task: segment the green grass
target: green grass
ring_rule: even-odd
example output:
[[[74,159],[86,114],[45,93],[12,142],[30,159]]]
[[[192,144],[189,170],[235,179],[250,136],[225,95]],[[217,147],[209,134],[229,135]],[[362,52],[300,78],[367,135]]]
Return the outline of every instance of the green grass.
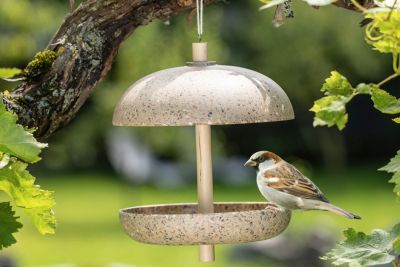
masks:
[[[52,236],[41,236],[23,215],[24,228],[16,235],[18,243],[2,253],[17,259],[19,266],[32,266],[65,263],[71,263],[83,266],[102,266],[115,262],[120,262],[142,266],[205,266],[197,261],[197,247],[172,247],[141,244],[132,240],[124,233],[119,224],[118,213],[119,208],[137,205],[196,201],[196,190],[194,186],[177,189],[163,189],[147,186],[134,186],[120,181],[115,177],[103,175],[69,175],[61,177],[43,178],[38,181],[44,188],[56,191],[57,206],[55,210],[58,221],[57,233]],[[370,172],[356,169],[345,173],[332,175],[325,173],[319,173],[317,183],[333,203],[359,214],[364,218],[360,221],[350,221],[330,213],[317,211],[305,212],[295,212],[287,231],[300,238],[309,230],[322,225],[330,229],[340,237],[340,232],[347,227],[353,227],[359,230],[368,231],[374,228],[388,228],[395,223],[398,218],[399,205],[391,191],[392,187],[386,184],[387,176],[377,173],[371,168]],[[215,201],[263,201],[255,185],[240,187],[217,186],[215,188]],[[216,247],[217,261],[206,266],[251,266],[242,262],[230,262],[227,255],[231,245],[220,245]],[[22,215],[18,209],[18,215]]]

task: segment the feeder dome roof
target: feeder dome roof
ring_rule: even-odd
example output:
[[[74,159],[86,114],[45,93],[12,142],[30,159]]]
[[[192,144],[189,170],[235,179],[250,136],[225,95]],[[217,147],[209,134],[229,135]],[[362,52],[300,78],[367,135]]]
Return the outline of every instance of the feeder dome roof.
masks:
[[[203,63],[196,63],[187,66],[172,68],[153,73],[141,79],[132,85],[121,98],[114,111],[113,124],[120,126],[180,126],[202,124],[214,125],[241,124],[267,122],[289,120],[294,118],[293,108],[288,97],[279,85],[269,78],[257,72],[247,69],[238,67]]]

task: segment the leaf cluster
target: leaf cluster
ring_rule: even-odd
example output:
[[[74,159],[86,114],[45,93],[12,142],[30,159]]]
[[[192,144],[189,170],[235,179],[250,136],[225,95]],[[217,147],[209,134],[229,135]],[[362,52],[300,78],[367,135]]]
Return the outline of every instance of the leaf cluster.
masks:
[[[313,107],[309,110],[315,113],[313,126],[336,126],[340,131],[345,127],[348,121],[348,114],[346,110],[346,106],[355,96],[363,94],[370,96],[375,108],[381,112],[387,114],[400,114],[400,99],[398,99],[384,90],[380,88],[378,84],[360,84],[355,87],[351,85],[347,78],[336,71],[332,71],[330,77],[326,79],[322,87],[321,91],[324,92],[325,96],[315,101]],[[399,123],[399,118],[395,118],[394,121]]]
[[[33,163],[40,160],[39,154],[43,148],[48,145],[39,142],[33,137],[32,132],[25,129],[20,125],[17,124],[17,116],[7,111],[3,103],[0,100],[0,190],[8,195],[16,207],[22,208],[31,218],[38,231],[42,234],[54,233],[56,224],[54,215],[52,208],[55,204],[53,192],[44,190],[35,184],[35,178],[27,170],[28,163]],[[16,242],[12,234],[16,232],[23,226],[17,220],[11,208],[11,202],[0,203],[0,249],[8,246]]]
[[[391,183],[393,183],[395,184],[394,191],[400,198],[400,150],[398,150],[397,153],[390,161],[387,165],[379,169],[379,170],[388,172],[393,174],[392,178],[388,181]]]
[[[384,264],[390,263],[396,260],[395,256],[393,254],[394,251],[400,253],[400,224],[396,224],[389,232],[379,229],[373,230],[371,234],[367,235],[362,232],[356,232],[352,227],[344,231],[345,240],[337,244],[335,248],[325,255],[322,259],[333,261],[333,265],[338,265],[347,264],[352,267],[357,267]]]
[[[366,28],[366,41],[375,48],[374,49],[382,53],[389,53],[393,54],[398,55],[400,50],[400,10],[391,10],[384,12],[371,12],[367,13],[365,17],[371,21]]]

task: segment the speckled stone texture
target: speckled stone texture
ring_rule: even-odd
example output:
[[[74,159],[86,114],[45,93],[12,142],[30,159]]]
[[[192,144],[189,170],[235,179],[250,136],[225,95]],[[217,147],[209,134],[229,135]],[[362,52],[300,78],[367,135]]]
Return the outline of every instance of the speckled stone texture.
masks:
[[[197,204],[174,204],[168,205],[146,206],[128,208],[120,210],[120,220],[127,234],[137,241],[151,244],[170,245],[226,244],[231,243],[240,243],[265,240],[276,236],[286,229],[291,217],[291,211],[282,211],[272,204],[267,203],[263,203],[243,202],[245,203],[215,203],[214,206],[215,213],[203,214],[197,214]]]
[[[120,126],[177,126],[201,124],[216,125],[254,123],[278,121],[293,119],[294,115],[291,103],[282,88],[271,79],[257,72],[247,69],[238,67],[221,65],[193,65],[181,67],[172,68],[153,73],[134,83],[124,94],[114,110],[113,124]]]

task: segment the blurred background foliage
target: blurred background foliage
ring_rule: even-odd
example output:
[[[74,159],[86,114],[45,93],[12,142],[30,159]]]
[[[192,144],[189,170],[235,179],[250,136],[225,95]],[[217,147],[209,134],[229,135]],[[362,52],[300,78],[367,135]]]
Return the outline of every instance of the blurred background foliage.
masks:
[[[319,89],[331,70],[337,70],[356,84],[360,82],[377,82],[391,72],[391,60],[371,50],[363,39],[363,30],[359,25],[362,15],[334,7],[326,7],[316,10],[299,1],[294,2],[295,18],[288,20],[281,28],[274,28],[271,23],[273,11],[257,11],[260,4],[257,0],[246,1],[231,0],[229,4],[221,2],[205,8],[205,40],[209,42],[210,58],[221,64],[235,65],[255,70],[272,78],[284,89],[291,100],[296,114],[296,120],[266,124],[213,127],[213,157],[225,167],[233,166],[241,170],[242,159],[261,149],[274,151],[295,164],[316,181],[332,201],[362,215],[365,222],[356,226],[361,230],[369,230],[370,226],[386,228],[398,217],[391,189],[386,183],[385,175],[375,173],[376,168],[385,164],[398,148],[399,128],[370,107],[370,100],[362,97],[349,104],[350,124],[342,133],[334,129],[312,127],[313,114],[308,111],[314,100],[321,96]],[[191,42],[196,41],[195,20],[191,22],[187,12],[165,22],[157,21],[139,29],[124,43],[110,73],[99,86],[71,124],[51,137],[42,161],[33,170],[41,183],[55,190],[59,205],[56,209],[60,225],[58,233],[52,237],[39,237],[28,227],[17,237],[19,244],[7,254],[22,265],[33,265],[65,263],[104,265],[113,261],[122,261],[149,266],[184,266],[185,260],[196,259],[194,248],[183,248],[187,253],[178,253],[179,248],[154,247],[134,243],[124,236],[116,218],[117,209],[129,205],[187,201],[195,201],[194,179],[194,130],[189,127],[124,129],[124,136],[131,137],[147,149],[158,162],[178,162],[193,167],[173,186],[181,186],[183,194],[178,196],[174,190],[155,187],[163,183],[162,176],[153,178],[146,185],[129,185],[118,178],[127,174],[119,171],[112,159],[113,142],[121,136],[111,123],[113,109],[123,92],[136,80],[157,70],[182,65],[191,58]],[[68,11],[68,0],[0,0],[0,67],[24,67],[37,51],[43,50]],[[216,200],[262,200],[253,183],[254,174],[251,170],[240,172],[248,181],[237,184],[242,187],[230,187],[232,180],[225,169],[219,172],[216,165],[216,177],[224,186],[216,189]],[[337,235],[343,227],[357,224],[325,213],[295,214],[289,232],[314,228],[318,225],[324,225]],[[229,260],[231,246],[221,246],[221,254],[225,255],[214,266],[241,266]],[[247,266],[275,266],[245,258]],[[398,95],[399,81],[395,81],[389,84],[391,94]],[[0,82],[0,90],[11,89],[16,85]],[[168,265],[162,258],[170,257]],[[153,253],[159,253],[160,257],[152,257]],[[223,159],[240,159],[227,162]]]

